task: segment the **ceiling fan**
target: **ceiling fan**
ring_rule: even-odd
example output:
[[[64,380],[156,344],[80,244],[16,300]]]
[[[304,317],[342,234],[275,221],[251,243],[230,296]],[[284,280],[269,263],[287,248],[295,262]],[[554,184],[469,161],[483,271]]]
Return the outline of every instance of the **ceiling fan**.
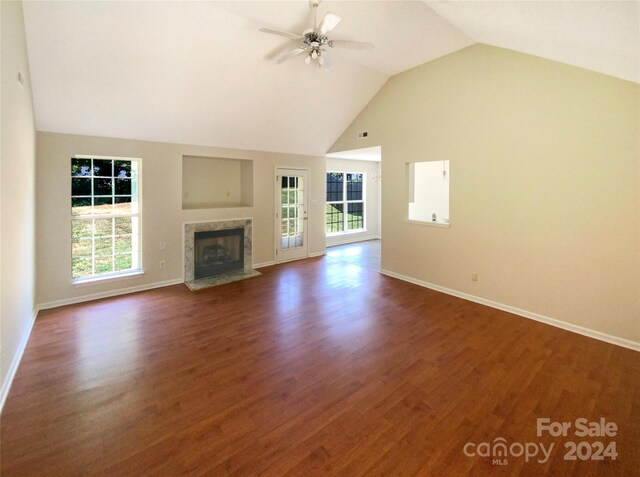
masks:
[[[326,71],[331,69],[331,63],[325,48],[344,48],[358,50],[371,50],[375,47],[372,43],[346,40],[330,40],[327,35],[338,25],[342,18],[338,15],[333,13],[327,13],[319,24],[317,22],[317,10],[321,0],[309,0],[313,15],[313,27],[305,30],[300,34],[293,33],[274,29],[266,27],[260,28],[260,31],[285,37],[296,41],[297,45],[292,49],[281,53],[270,59],[274,63],[279,64],[295,56],[306,53],[305,63],[309,64],[315,61],[318,65]]]

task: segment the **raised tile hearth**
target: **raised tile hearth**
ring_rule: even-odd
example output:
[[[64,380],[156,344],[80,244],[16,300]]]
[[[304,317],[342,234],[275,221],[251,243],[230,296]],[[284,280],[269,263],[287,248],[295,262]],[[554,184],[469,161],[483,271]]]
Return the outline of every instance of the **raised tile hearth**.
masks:
[[[262,274],[252,269],[252,219],[236,219],[232,220],[210,221],[184,224],[184,271],[185,283],[192,291],[254,277]],[[244,230],[241,234],[243,238],[241,246],[236,239],[235,245],[227,240],[232,236],[238,237],[237,230]],[[204,277],[202,270],[209,271],[210,275]],[[228,267],[235,260],[236,266]],[[228,231],[237,233],[224,233]],[[237,260],[242,260],[238,265]],[[215,271],[220,269],[221,273]]]

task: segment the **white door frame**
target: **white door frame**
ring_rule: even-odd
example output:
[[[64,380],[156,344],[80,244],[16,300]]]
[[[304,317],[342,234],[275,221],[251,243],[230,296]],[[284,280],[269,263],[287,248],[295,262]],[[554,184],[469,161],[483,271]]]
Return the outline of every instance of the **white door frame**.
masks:
[[[309,178],[311,169],[304,167],[276,166],[274,170],[274,184],[275,182],[274,197],[275,210],[274,217],[274,243],[275,249],[274,253],[275,263],[280,263],[307,258],[309,257],[309,233],[308,220],[310,182]],[[280,181],[281,171],[300,172],[305,173],[306,177],[306,184],[304,188],[304,205],[303,236],[303,246],[299,252],[303,253],[293,256],[282,251],[281,228],[280,216],[281,206],[281,183]]]

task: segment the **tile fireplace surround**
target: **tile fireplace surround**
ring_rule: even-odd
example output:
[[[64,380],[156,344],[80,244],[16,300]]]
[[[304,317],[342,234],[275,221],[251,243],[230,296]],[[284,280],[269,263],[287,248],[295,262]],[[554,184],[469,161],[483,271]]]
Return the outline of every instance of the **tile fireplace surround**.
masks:
[[[193,291],[200,289],[262,275],[252,268],[252,219],[247,219],[241,219],[187,223],[184,224],[184,276],[185,284]],[[244,228],[244,266],[243,270],[234,271],[204,278],[194,279],[194,271],[195,253],[194,238],[196,232],[216,231],[217,230]]]

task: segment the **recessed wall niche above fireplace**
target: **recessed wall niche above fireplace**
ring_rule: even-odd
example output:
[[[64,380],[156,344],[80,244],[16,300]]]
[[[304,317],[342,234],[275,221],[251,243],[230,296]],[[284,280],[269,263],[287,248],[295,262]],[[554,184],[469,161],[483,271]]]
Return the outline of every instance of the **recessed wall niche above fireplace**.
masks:
[[[238,219],[231,220],[191,223],[184,224],[184,244],[185,256],[184,263],[185,283],[191,290],[195,290],[261,275],[252,268],[252,219]]]

